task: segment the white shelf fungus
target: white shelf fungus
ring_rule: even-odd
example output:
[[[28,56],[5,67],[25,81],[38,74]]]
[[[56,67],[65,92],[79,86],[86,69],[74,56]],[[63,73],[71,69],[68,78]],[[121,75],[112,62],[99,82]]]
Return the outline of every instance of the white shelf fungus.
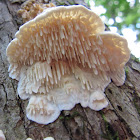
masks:
[[[7,48],[7,56],[10,64],[9,69],[9,73],[10,77],[18,80],[18,93],[21,99],[29,99],[29,103],[27,107],[27,116],[29,119],[41,124],[47,124],[56,120],[62,110],[69,110],[79,103],[84,107],[89,107],[94,110],[100,110],[106,107],[108,104],[104,91],[112,79],[116,85],[120,86],[124,83],[125,77],[124,66],[129,59],[130,52],[127,46],[127,41],[120,35],[104,31],[105,27],[98,15],[91,11],[80,5],[76,5],[72,6],[62,6],[49,8],[45,10],[33,19],[25,23],[16,34],[15,39],[11,41]]]
[[[52,137],[48,137],[44,138],[44,140],[54,140],[54,138]]]
[[[28,138],[25,140],[32,140],[34,139]]]
[[[47,137],[42,140],[54,140],[54,138],[52,137]],[[28,138],[25,140],[32,140],[34,139]]]
[[[0,130],[0,140],[6,140],[5,135],[4,135],[2,130]]]

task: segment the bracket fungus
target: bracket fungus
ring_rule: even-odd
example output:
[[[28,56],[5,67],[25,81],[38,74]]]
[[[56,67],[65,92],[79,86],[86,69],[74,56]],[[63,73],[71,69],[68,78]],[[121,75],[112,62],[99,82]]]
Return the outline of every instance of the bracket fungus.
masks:
[[[18,86],[18,94],[22,100],[29,99],[29,103],[26,110],[27,116],[29,119],[41,124],[47,124],[56,120],[62,110],[69,110],[79,103],[84,107],[89,107],[94,110],[100,110],[107,107],[108,103],[104,91],[112,79],[117,86],[123,85],[125,78],[124,66],[129,59],[130,51],[129,51],[126,39],[121,36],[120,35],[105,31],[105,27],[100,17],[90,10],[80,5],[76,5],[72,6],[61,6],[48,8],[31,20],[27,22],[22,26],[19,29],[15,36],[15,39],[10,42],[6,51],[9,63],[10,63],[9,70],[9,75],[10,77],[19,81]]]
[[[6,140],[5,136],[2,130],[0,130],[0,140]]]
[[[44,140],[54,140],[54,138],[52,137],[48,137],[44,138]]]
[[[34,139],[28,138],[25,140],[32,140]]]
[[[54,138],[52,137],[47,137],[42,140],[54,140]],[[34,139],[28,138],[25,140],[32,140]]]

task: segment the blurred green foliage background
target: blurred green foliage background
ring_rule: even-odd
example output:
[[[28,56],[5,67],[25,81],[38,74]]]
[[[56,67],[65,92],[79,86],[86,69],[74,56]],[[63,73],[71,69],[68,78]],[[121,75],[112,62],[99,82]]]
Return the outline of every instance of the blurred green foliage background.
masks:
[[[110,26],[110,23],[108,22],[107,21],[112,20],[113,22],[113,26],[116,26],[118,28],[117,33],[118,31],[121,35],[122,33],[122,29],[126,28],[130,28],[135,32],[137,37],[137,41],[140,41],[140,0],[89,0],[85,0],[89,7],[91,6],[91,2],[93,1],[95,4],[95,6],[99,6],[101,5],[105,8],[106,12],[101,14],[101,16],[105,16],[107,20],[106,22],[105,23]]]

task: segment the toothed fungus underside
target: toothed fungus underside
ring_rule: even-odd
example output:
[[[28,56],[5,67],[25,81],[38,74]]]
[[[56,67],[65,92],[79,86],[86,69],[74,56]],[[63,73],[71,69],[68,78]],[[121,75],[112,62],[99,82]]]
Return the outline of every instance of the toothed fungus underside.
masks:
[[[112,79],[117,86],[123,85],[125,78],[124,66],[129,59],[129,50],[127,46],[127,41],[120,35],[104,31],[105,27],[98,15],[91,11],[80,5],[75,6],[62,6],[49,8],[28,22],[21,26],[19,30],[7,48],[8,61],[10,62],[9,71],[10,77],[19,81],[18,86],[18,93],[21,99],[29,99],[29,103],[26,110],[27,118],[41,124],[47,124],[56,120],[62,110],[71,110],[75,105],[79,103],[84,107],[89,107],[94,110],[100,110],[108,106],[108,102],[103,92]]]

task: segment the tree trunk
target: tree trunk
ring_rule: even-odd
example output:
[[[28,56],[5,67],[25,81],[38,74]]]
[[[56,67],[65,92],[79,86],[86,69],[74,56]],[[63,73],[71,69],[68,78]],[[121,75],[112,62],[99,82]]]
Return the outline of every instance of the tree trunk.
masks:
[[[71,111],[62,111],[58,119],[54,122],[48,125],[41,125],[31,121],[26,118],[26,113],[25,111],[28,101],[24,101],[19,98],[16,91],[17,89],[17,81],[9,78],[8,72],[8,68],[9,64],[6,57],[6,48],[8,44],[14,37],[15,33],[18,29],[21,24],[21,19],[17,15],[17,10],[21,7],[19,2],[26,1],[24,0],[11,0],[12,2],[5,0],[0,0],[0,129],[3,130],[7,140],[24,140],[28,137],[30,137],[34,140],[42,140],[46,137],[51,136],[55,138],[55,140],[106,140],[104,139],[113,140],[135,140],[140,139],[140,63],[136,62],[134,59],[129,61],[126,66],[126,80],[123,86],[117,87],[112,83],[107,87],[105,92],[107,97],[109,101],[109,105],[107,108],[100,111],[94,111],[89,108],[82,108],[79,104],[74,107]],[[70,0],[64,3],[67,4],[75,3],[74,0]],[[76,3],[84,4],[83,0],[77,0]],[[59,4],[58,0],[51,0],[57,3],[54,4]]]

